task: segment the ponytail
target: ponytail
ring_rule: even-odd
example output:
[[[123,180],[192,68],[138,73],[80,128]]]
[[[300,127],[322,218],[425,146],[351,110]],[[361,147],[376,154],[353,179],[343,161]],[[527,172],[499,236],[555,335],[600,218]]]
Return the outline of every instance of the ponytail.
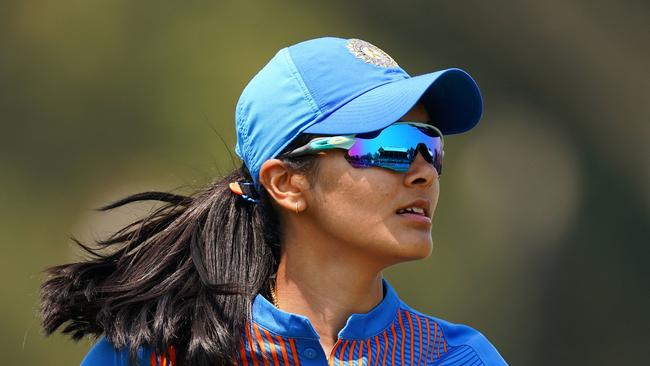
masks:
[[[139,347],[149,346],[158,354],[172,353],[179,365],[206,366],[237,364],[241,361],[238,351],[247,319],[251,316],[252,302],[257,293],[267,297],[270,276],[276,272],[280,255],[280,221],[265,190],[258,192],[259,203],[255,204],[231,192],[229,183],[237,181],[252,181],[249,171],[243,165],[238,169],[189,196],[160,192],[145,192],[131,195],[98,209],[106,211],[138,201],[156,201],[165,203],[149,215],[126,226],[92,248],[72,238],[91,258],[85,261],[52,267],[45,271],[50,277],[41,285],[41,315],[44,332],[48,336],[60,328],[76,342],[85,336],[105,336],[116,349],[128,348],[131,363],[137,364],[136,358]],[[313,155],[282,159],[290,169],[306,174],[312,184],[318,168]],[[289,151],[305,144],[317,135],[303,134],[283,151]]]
[[[279,242],[275,216],[269,212],[268,196],[262,195],[260,204],[252,204],[233,194],[228,187],[229,182],[251,179],[246,169],[242,167],[223,179],[216,182],[191,197],[159,192],[145,192],[129,196],[99,209],[105,211],[139,201],[158,201],[166,203],[150,215],[125,227],[106,239],[97,242],[97,248],[92,248],[72,239],[92,257],[87,261],[56,266],[46,270],[50,277],[41,286],[41,317],[46,336],[63,326],[62,332],[77,340],[87,335],[99,336],[103,333],[116,348],[128,347],[131,361],[135,362],[138,348],[146,345],[163,354],[172,344],[179,358],[192,365],[222,365],[235,363],[242,330],[254,297],[265,285],[277,267]]]

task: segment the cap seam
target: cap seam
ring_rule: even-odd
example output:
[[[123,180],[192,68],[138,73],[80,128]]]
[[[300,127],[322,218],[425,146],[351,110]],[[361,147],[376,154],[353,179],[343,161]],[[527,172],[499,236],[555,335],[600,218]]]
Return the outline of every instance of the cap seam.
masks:
[[[307,87],[302,76],[296,66],[290,54],[289,48],[285,48],[286,52],[284,52],[285,61],[286,61],[292,75],[296,80],[303,94],[303,98],[309,105],[314,113],[322,116],[322,111],[315,101],[310,91]]]

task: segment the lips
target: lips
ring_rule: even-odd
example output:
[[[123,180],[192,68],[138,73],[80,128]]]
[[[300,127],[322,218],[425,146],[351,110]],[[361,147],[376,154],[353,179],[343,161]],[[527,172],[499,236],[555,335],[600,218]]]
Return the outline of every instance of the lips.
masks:
[[[409,213],[417,214],[425,216],[425,211],[423,208],[417,207],[408,207],[410,208],[401,209],[397,211],[398,214]]]
[[[397,214],[413,214],[423,216],[430,218],[430,201],[425,199],[417,199],[405,205],[397,210],[396,211]]]

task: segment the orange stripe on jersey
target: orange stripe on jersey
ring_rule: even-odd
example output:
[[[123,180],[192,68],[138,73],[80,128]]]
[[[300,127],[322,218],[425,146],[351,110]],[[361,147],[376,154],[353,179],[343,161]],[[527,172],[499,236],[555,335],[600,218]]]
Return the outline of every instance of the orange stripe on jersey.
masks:
[[[423,342],[422,341],[422,334],[421,317],[420,315],[414,314],[415,318],[416,317],[418,325],[419,343],[419,353],[417,365],[419,366],[421,361],[422,355]]]
[[[242,361],[244,366],[248,366],[248,361],[246,356],[245,345],[243,341],[240,344],[240,358]]]
[[[162,354],[160,358],[160,362],[161,366],[167,366],[167,363],[166,354]]]
[[[444,352],[447,353],[447,346],[446,339],[443,338],[443,340]],[[442,336],[441,337],[442,339]]]
[[[258,366],[259,364],[257,357],[255,354],[255,348],[252,336],[250,329],[250,323],[247,321],[245,321],[245,333],[249,347],[252,361],[254,366]]]
[[[371,365],[372,351],[372,349],[370,343],[370,339],[367,339],[366,346],[368,350],[367,352],[368,354],[368,359],[367,364],[368,366]]]
[[[413,366],[414,358],[414,336],[413,331],[414,331],[412,319],[409,312],[405,311],[406,316],[409,324],[410,342],[410,365]]]
[[[176,358],[176,354],[174,346],[170,346],[169,345],[168,350],[170,357],[170,366],[175,366],[177,365]]]
[[[152,352],[150,358],[150,365],[153,366],[157,366],[156,352]]]
[[[437,324],[434,320],[434,335],[432,347],[431,360],[433,361],[434,356],[435,352],[435,346],[437,338]]]
[[[274,365],[276,366],[280,366],[277,354],[275,345],[272,339],[270,334],[266,329],[262,329],[267,340],[268,340],[272,357],[274,361]]]
[[[264,343],[264,341],[259,330],[259,328],[256,323],[253,323],[254,334],[261,351],[263,362],[265,366],[269,366],[270,364],[266,355],[266,351]]]
[[[348,340],[344,340],[346,341],[344,342],[341,350],[339,354],[339,360],[343,359],[344,361],[346,360],[345,355],[345,350],[349,342]]]
[[[286,346],[282,338],[278,335],[276,335],[276,338],[280,347],[282,354],[284,365],[290,365],[287,352],[286,350]]]
[[[427,332],[427,336],[426,340],[427,340],[426,346],[422,346],[425,347],[426,347],[425,356],[425,365],[427,361],[426,362],[429,353],[429,349],[430,335],[430,325],[429,320],[426,316],[425,319]]]
[[[379,360],[380,350],[380,345],[378,336],[375,336],[374,338],[376,346],[376,353],[375,364],[372,366],[377,366]],[[369,364],[370,366],[370,363]]]
[[[359,355],[357,358],[357,364],[358,366],[362,366],[363,362],[363,356],[364,341],[362,340],[360,340],[359,347]]]
[[[395,326],[394,324],[395,323],[391,324],[391,330],[393,338],[392,345],[392,357],[391,364],[389,365],[394,366],[395,364],[395,350],[397,342],[397,336]]]
[[[387,356],[388,342],[387,330],[384,330],[383,334],[385,342],[384,356],[382,362],[382,366],[385,366]]]
[[[438,339],[438,343],[437,354],[438,358],[440,358],[440,349],[442,341],[442,333]]]
[[[402,319],[401,310],[398,310],[398,320],[401,332],[400,351],[401,365],[404,366],[404,361],[405,355],[404,348],[405,344],[404,339],[406,335]]]
[[[443,342],[442,337],[442,328],[440,331],[440,337],[438,339],[438,358],[440,358],[440,345],[441,347]]]
[[[351,348],[349,352],[349,357],[345,360],[353,360],[354,355],[354,351],[356,344],[357,341],[355,340],[354,339],[351,345]]]
[[[341,343],[341,339],[337,340],[334,346],[330,352],[328,366],[333,366],[334,364],[334,360],[336,357],[336,353],[337,349],[340,345]]]
[[[292,352],[294,362],[294,366],[299,366],[300,364],[297,356],[297,352],[295,346],[294,340],[290,338],[289,341]]]

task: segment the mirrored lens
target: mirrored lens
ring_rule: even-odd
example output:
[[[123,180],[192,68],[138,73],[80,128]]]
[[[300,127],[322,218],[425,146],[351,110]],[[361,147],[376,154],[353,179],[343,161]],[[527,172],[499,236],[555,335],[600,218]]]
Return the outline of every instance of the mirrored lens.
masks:
[[[419,151],[427,161],[433,164],[438,173],[441,174],[442,166],[442,140],[435,130],[427,128],[423,128],[405,124],[395,124],[377,132],[356,135],[354,146],[349,149],[346,158],[353,167],[381,167],[400,172],[406,172]]]

